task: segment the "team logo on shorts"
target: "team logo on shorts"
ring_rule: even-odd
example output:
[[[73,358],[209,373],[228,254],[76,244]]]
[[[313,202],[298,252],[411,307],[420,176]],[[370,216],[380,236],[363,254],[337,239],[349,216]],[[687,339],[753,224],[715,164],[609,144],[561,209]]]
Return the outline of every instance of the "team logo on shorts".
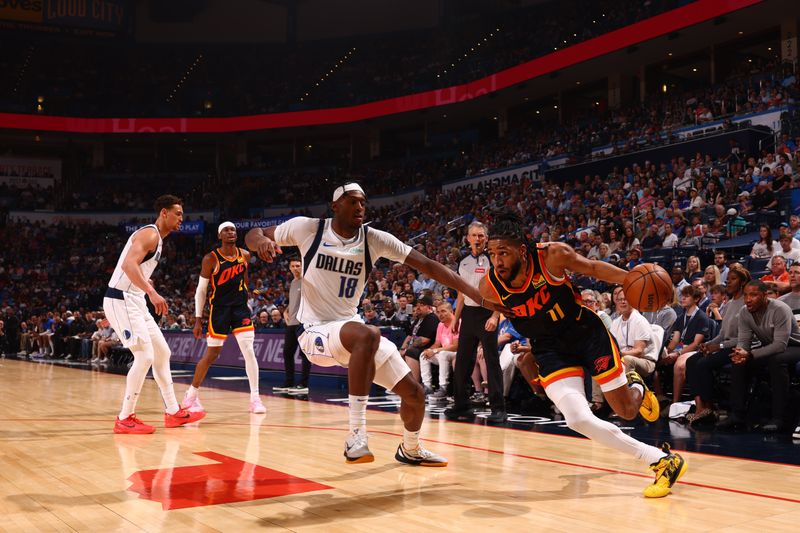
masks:
[[[595,371],[598,373],[605,371],[608,369],[611,358],[610,356],[606,356],[598,358],[594,361],[595,367]]]
[[[126,340],[130,339],[132,334],[129,330],[124,330],[124,332],[123,333]]]
[[[323,341],[322,337],[317,336],[314,342],[314,347],[317,352],[324,353],[325,350]]]

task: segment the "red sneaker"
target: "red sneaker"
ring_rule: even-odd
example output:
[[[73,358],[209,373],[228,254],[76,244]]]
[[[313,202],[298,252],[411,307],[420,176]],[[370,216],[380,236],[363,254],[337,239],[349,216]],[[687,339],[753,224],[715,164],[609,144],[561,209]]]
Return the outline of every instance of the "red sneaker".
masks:
[[[166,413],[164,418],[165,427],[172,428],[198,421],[206,416],[206,412],[190,412],[183,408],[181,408],[176,413],[171,415]]]
[[[155,427],[145,424],[134,415],[136,414],[132,414],[121,421],[117,416],[114,427],[114,433],[119,434],[151,434],[155,432]]]

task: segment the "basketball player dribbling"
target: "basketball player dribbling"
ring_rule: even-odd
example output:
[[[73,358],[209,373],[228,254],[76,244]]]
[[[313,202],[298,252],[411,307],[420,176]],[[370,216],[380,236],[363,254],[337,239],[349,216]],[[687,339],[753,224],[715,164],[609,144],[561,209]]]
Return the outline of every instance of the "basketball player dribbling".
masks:
[[[227,335],[233,334],[241,350],[250,387],[250,397],[249,412],[262,415],[266,410],[259,396],[259,369],[254,350],[254,329],[248,304],[248,282],[247,275],[250,253],[237,247],[237,233],[235,225],[229,220],[218,225],[218,233],[222,246],[205,255],[201,264],[201,270],[195,296],[195,315],[194,336],[199,339],[202,335],[202,319],[209,283],[211,283],[211,292],[208,299],[210,305],[207,338],[207,351],[197,365],[192,382],[181,403],[182,407],[193,412],[204,411],[198,397],[200,387],[210,366],[218,359]]]
[[[346,439],[344,455],[347,463],[365,463],[375,460],[369,449],[366,428],[366,408],[370,386],[373,382],[401,396],[400,415],[404,425],[403,438],[394,458],[402,463],[424,466],[447,466],[447,459],[423,448],[418,439],[424,415],[425,398],[421,385],[412,378],[411,371],[392,342],[381,336],[379,328],[365,325],[356,310],[373,264],[380,257],[403,263],[422,272],[446,286],[454,288],[481,302],[477,289],[446,267],[429,259],[388,233],[363,225],[367,199],[361,187],[355,183],[348,183],[335,189],[332,199],[333,219],[294,218],[278,226],[250,230],[246,238],[247,247],[265,261],[271,261],[275,253],[280,253],[280,246],[296,246],[300,249],[304,274],[298,315],[301,325],[298,329],[298,338],[301,349],[311,362],[323,366],[340,366],[348,368],[350,431]]]
[[[644,461],[655,474],[655,481],[644,490],[645,497],[663,497],[670,493],[671,488],[686,470],[686,463],[680,455],[671,452],[667,443],[660,449],[640,442],[625,434],[616,426],[595,416],[589,407],[584,388],[584,368],[590,369],[594,380],[599,384],[608,403],[624,419],[634,419],[638,411],[648,421],[655,421],[659,415],[658,401],[636,372],[630,370],[626,375],[617,345],[597,314],[581,304],[580,296],[572,288],[567,271],[577,272],[613,284],[623,284],[627,272],[608,263],[586,259],[565,243],[553,242],[527,246],[525,229],[515,213],[502,213],[496,217],[489,234],[488,247],[492,267],[480,284],[481,295],[487,300],[503,304],[511,308],[510,320],[517,331],[530,339],[538,368],[539,380],[549,398],[562,413],[568,427],[595,441]]]
[[[169,361],[171,352],[161,331],[147,308],[145,295],[149,296],[157,314],[163,315],[169,311],[164,297],[160,296],[150,282],[150,278],[161,256],[163,238],[180,228],[183,217],[182,201],[173,195],[162,195],[154,202],[158,217],[155,222],[138,229],[130,236],[122,252],[108,285],[103,304],[103,308],[107,318],[123,345],[133,353],[134,360],[127,374],[125,396],[114,426],[114,433],[131,434],[149,434],[155,431],[154,427],[144,423],[135,416],[135,408],[148,371],[152,365],[154,378],[160,390],[166,409],[164,420],[165,427],[172,428],[202,419],[205,413],[191,413],[180,407],[175,397]]]

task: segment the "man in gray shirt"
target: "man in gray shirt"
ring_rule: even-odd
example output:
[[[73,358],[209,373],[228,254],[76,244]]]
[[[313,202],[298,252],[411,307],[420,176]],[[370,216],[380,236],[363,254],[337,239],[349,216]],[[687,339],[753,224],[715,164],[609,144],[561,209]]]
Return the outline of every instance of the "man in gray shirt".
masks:
[[[786,303],[788,307],[794,311],[800,309],[800,263],[796,263],[791,266],[788,271],[789,273],[789,280],[791,292],[788,293],[778,298],[782,302]]]
[[[284,383],[279,387],[273,387],[273,391],[297,394],[308,393],[308,383],[311,364],[305,355],[301,354],[302,372],[299,384],[295,386],[294,380],[295,366],[295,354],[298,348],[297,331],[300,322],[297,317],[301,296],[302,274],[302,264],[299,258],[291,258],[289,265],[293,278],[290,284],[288,299],[288,304],[283,317],[286,324],[284,336],[283,354],[285,374]]]
[[[717,335],[712,339],[700,345],[697,353],[690,357],[687,363],[687,381],[695,398],[696,412],[686,417],[693,426],[715,422],[716,418],[714,410],[714,371],[719,369],[730,363],[732,353],[738,341],[738,330],[739,314],[744,305],[744,288],[751,279],[749,271],[737,264],[730,267],[726,289],[729,300],[720,307],[722,319]]]
[[[791,292],[790,292],[778,299],[787,304],[792,311],[800,310],[800,263],[795,263],[789,269],[789,275]],[[798,420],[796,429],[794,431],[793,438],[800,439],[800,420]],[[797,315],[795,315],[795,319],[797,319]]]
[[[744,427],[747,386],[751,373],[761,367],[766,366],[769,370],[772,393],[772,414],[768,423],[763,426],[765,432],[778,432],[788,427],[785,416],[788,405],[790,381],[788,367],[800,361],[800,330],[791,310],[784,302],[767,298],[767,285],[760,281],[752,281],[746,285],[744,297],[745,305],[739,313],[738,342],[731,355],[733,365],[731,373],[731,415],[717,426],[722,429],[734,429]],[[754,339],[760,341],[761,347],[751,348]]]

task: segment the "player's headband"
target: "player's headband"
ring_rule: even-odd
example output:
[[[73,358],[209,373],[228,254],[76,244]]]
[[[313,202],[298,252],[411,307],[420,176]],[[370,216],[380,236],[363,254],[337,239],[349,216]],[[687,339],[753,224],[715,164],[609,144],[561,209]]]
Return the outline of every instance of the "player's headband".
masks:
[[[335,202],[341,198],[345,193],[352,192],[359,192],[366,197],[364,190],[356,183],[349,183],[342,186],[336,188],[333,194],[332,201]]]
[[[229,221],[228,221],[221,223],[218,227],[218,236],[225,228],[230,227],[236,229],[234,224]]]

